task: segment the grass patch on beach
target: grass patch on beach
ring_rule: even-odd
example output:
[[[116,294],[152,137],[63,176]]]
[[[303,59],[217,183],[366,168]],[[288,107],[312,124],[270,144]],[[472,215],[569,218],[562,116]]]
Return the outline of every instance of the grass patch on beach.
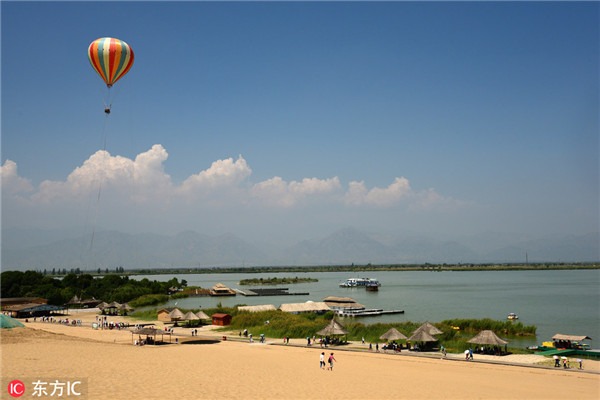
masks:
[[[297,315],[283,312],[277,310],[260,312],[239,312],[235,309],[228,309],[220,308],[216,310],[205,310],[210,316],[210,312],[226,312],[233,316],[231,325],[223,328],[223,331],[237,331],[242,332],[245,328],[257,338],[261,333],[272,338],[301,338],[312,337],[329,323],[334,316],[333,312],[329,312],[322,315],[310,314],[301,314]],[[447,320],[433,324],[444,332],[437,336],[440,344],[445,346],[449,351],[459,352],[474,346],[466,342],[483,330],[492,330],[504,338],[535,335],[536,326],[525,326],[521,323],[508,321],[497,321],[490,319],[461,319],[459,320]],[[393,327],[409,338],[423,322],[379,323],[367,325],[353,320],[338,319],[349,333],[344,337],[349,341],[359,342],[364,338],[366,343],[385,343],[379,337]],[[508,348],[514,353],[531,353],[524,349]]]

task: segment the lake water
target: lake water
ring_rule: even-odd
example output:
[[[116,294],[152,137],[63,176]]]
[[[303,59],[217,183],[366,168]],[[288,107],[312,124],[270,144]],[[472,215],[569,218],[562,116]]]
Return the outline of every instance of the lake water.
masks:
[[[243,279],[278,277],[308,277],[318,279],[318,282],[284,285],[291,292],[308,292],[310,295],[260,297],[256,296],[199,297],[171,300],[166,306],[194,309],[215,307],[219,302],[224,306],[272,304],[278,307],[282,304],[321,300],[328,296],[349,296],[368,308],[397,309],[405,310],[405,314],[395,314],[355,319],[366,324],[381,322],[387,323],[408,321],[421,322],[438,322],[446,319],[461,318],[489,318],[503,321],[510,311],[518,314],[520,323],[537,326],[537,339],[510,339],[511,346],[525,346],[537,344],[550,339],[556,333],[586,335],[598,340],[592,342],[592,347],[599,348],[600,332],[600,270],[533,270],[528,271],[467,271],[463,272],[403,271],[353,273],[345,272],[269,273],[251,274],[196,274],[136,276],[132,278],[165,281],[175,277],[180,281],[184,278],[190,286],[212,287],[215,283],[222,283],[231,288],[249,289],[253,286],[240,286],[239,281]],[[363,288],[340,288],[339,283],[350,277],[376,277],[382,284],[378,292],[368,292]]]

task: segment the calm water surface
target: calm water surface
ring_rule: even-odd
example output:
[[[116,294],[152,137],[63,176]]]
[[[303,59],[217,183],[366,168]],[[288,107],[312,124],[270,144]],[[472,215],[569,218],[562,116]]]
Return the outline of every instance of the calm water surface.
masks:
[[[279,277],[306,277],[317,278],[318,282],[288,285],[289,292],[309,292],[306,296],[290,296],[248,297],[239,295],[230,297],[195,297],[170,301],[166,306],[196,309],[215,307],[220,301],[224,306],[270,304],[278,307],[284,303],[319,301],[328,296],[349,296],[368,308],[401,309],[406,313],[374,317],[363,317],[356,320],[366,324],[381,322],[426,321],[436,322],[454,318],[490,318],[503,321],[509,312],[516,312],[524,325],[537,325],[537,339],[510,340],[512,346],[524,346],[538,344],[551,338],[555,333],[586,335],[593,338],[592,347],[600,348],[600,270],[582,270],[552,271],[497,271],[441,272],[422,271],[367,272],[359,274],[346,272],[306,273],[151,275],[133,277],[139,279],[165,281],[175,277],[179,280],[185,279],[190,285],[208,288],[219,282],[229,287],[244,289],[252,286],[239,286],[240,279]],[[340,288],[339,283],[348,277],[375,277],[383,284],[378,292],[371,292],[358,288]]]

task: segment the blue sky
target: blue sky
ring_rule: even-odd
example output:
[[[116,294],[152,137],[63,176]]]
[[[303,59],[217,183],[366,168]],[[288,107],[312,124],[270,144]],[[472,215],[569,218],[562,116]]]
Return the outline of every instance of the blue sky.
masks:
[[[422,3],[208,2],[54,3],[2,2],[2,226],[61,228],[89,224],[131,232],[175,232],[190,229],[209,234],[234,233],[257,240],[291,240],[325,236],[338,229],[350,226],[373,232],[415,232],[452,235],[497,231],[521,234],[586,233],[599,230],[599,143],[598,138],[599,4],[595,2]],[[111,89],[113,113],[106,118],[102,108],[107,89],[88,63],[86,50],[92,40],[107,35],[130,43],[136,56],[132,70]]]

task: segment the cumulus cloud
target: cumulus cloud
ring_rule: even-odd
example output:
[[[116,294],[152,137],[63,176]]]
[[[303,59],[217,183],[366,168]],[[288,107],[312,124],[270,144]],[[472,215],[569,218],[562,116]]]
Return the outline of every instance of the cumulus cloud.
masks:
[[[397,177],[392,184],[385,188],[380,188],[376,187],[368,190],[363,182],[353,181],[349,183],[349,189],[345,197],[346,203],[354,206],[364,205],[384,207],[388,207],[398,203],[404,198],[414,194],[407,179],[403,177]]]
[[[3,194],[7,194],[17,196],[21,194],[25,194],[34,190],[32,185],[29,180],[23,178],[18,175],[17,165],[14,161],[6,160],[4,165],[0,166],[0,177],[2,184],[2,190]]]
[[[179,194],[183,196],[205,192],[212,189],[236,186],[250,176],[252,172],[245,159],[240,155],[236,161],[231,158],[216,161],[207,169],[191,176],[184,181],[178,189]]]
[[[241,154],[237,159],[229,158],[215,161],[207,168],[191,175],[180,183],[175,183],[163,167],[169,155],[162,145],[156,144],[149,150],[138,155],[133,159],[111,154],[106,151],[97,151],[63,181],[44,181],[36,188],[26,179],[18,176],[16,162],[7,160],[1,168],[3,194],[20,195],[15,198],[23,204],[38,205],[50,204],[54,207],[68,208],[70,204],[82,204],[84,199],[89,199],[102,188],[102,193],[109,191],[108,201],[124,210],[144,204],[151,204],[165,210],[171,208],[173,212],[184,213],[187,206],[190,210],[217,205],[221,207],[247,205],[266,208],[271,207],[286,209],[320,204],[337,205],[338,209],[366,207],[370,209],[400,207],[405,209],[424,210],[441,205],[445,207],[454,203],[432,189],[419,192],[414,190],[406,177],[398,177],[386,187],[376,187],[368,188],[364,181],[350,181],[346,190],[338,177],[324,178],[311,177],[300,180],[287,181],[278,176],[256,183],[249,182],[253,171]],[[134,209],[139,213],[143,209]]]
[[[298,203],[298,202],[311,196],[320,196],[334,193],[341,189],[341,185],[338,177],[334,177],[329,179],[305,178],[301,181],[292,181],[288,183],[284,181],[281,177],[274,177],[253,186],[250,191],[251,195],[257,199],[270,205],[285,207],[290,207]]]

